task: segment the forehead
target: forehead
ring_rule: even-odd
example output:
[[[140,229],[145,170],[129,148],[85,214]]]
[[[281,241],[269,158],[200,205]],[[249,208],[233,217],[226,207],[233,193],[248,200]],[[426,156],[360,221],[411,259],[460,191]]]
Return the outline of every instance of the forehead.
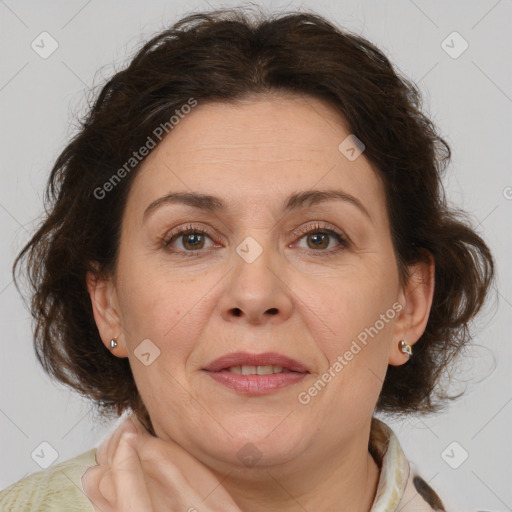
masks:
[[[282,159],[299,159],[304,156],[316,158],[327,156],[326,150],[331,149],[331,156],[339,151],[336,143],[342,134],[349,134],[344,119],[322,100],[304,96],[284,96],[282,97],[254,97],[234,102],[211,102],[199,105],[173,128],[166,143],[159,148],[164,150],[172,148],[175,157],[185,156],[189,159],[220,155],[225,151],[229,152],[230,160],[243,159],[248,155],[255,157],[262,161],[270,161]],[[158,157],[158,151],[152,158]]]
[[[378,208],[383,199],[382,183],[364,154],[351,161],[338,148],[351,133],[343,118],[326,102],[312,97],[257,97],[235,102],[211,102],[197,105],[174,126],[172,130],[144,161],[132,187],[138,193],[130,195],[133,202],[147,204],[163,194],[173,191],[194,191],[216,195],[241,206],[249,201],[266,203],[273,198],[280,201],[292,191],[320,188],[342,188],[348,192],[362,199],[366,196],[373,197],[367,209]]]

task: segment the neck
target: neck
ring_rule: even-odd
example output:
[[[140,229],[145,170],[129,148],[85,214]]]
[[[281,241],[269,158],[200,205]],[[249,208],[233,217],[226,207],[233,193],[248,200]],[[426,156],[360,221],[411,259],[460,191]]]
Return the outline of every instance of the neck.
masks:
[[[330,452],[328,456],[318,458],[316,462],[310,459],[295,460],[293,468],[286,465],[278,467],[270,466],[233,471],[226,477],[218,476],[223,485],[243,512],[296,512],[300,510],[313,510],[317,512],[328,512],[346,510],[356,510],[360,512],[370,512],[376,493],[380,472],[379,468],[368,450],[368,437],[361,436],[358,444],[348,449],[343,449],[336,453]],[[210,496],[213,502],[215,493]]]

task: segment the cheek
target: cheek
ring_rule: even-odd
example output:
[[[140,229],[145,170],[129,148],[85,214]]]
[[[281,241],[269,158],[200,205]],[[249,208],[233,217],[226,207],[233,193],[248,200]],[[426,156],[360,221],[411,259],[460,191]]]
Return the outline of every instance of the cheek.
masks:
[[[330,379],[326,387],[325,400],[336,404],[336,411],[332,414],[344,416],[350,410],[354,417],[363,417],[372,411],[379,396],[387,369],[389,347],[392,340],[394,324],[396,320],[396,295],[394,286],[385,286],[385,276],[374,279],[378,274],[373,274],[373,279],[346,279],[342,282],[333,283],[326,292],[331,299],[324,302],[329,305],[324,317],[329,324],[330,336],[324,337],[322,349],[327,360],[323,375],[325,380]]]
[[[172,415],[179,415],[183,408],[194,405],[186,384],[186,374],[187,362],[197,343],[203,323],[202,319],[205,314],[202,310],[203,304],[200,299],[211,286],[199,289],[200,284],[190,280],[183,282],[179,280],[164,279],[163,275],[155,275],[133,272],[130,277],[124,280],[122,308],[123,325],[130,356],[130,364],[135,381],[143,402],[156,423],[172,411]],[[151,340],[150,344],[145,341],[146,347],[143,353],[150,353],[149,358],[141,357],[142,340]]]
[[[159,349],[158,359],[154,361],[173,374],[183,374],[187,360],[194,349],[208,318],[208,302],[218,276],[211,274],[202,274],[195,277],[187,276],[186,280],[175,272],[167,272],[149,261],[145,264],[126,258],[120,268],[119,275],[124,277],[120,280],[120,301],[124,332],[134,371],[140,379],[150,380],[156,385],[160,378],[169,384],[169,376],[158,375],[154,372],[146,374],[135,359],[138,347],[143,340],[149,339]]]
[[[321,281],[307,279],[302,282],[301,287],[308,303],[309,315],[313,331],[321,329],[323,334],[318,338],[324,340],[324,348],[331,361],[350,347],[351,341],[358,339],[362,342],[367,339],[382,339],[389,338],[396,312],[392,307],[397,297],[397,286],[398,278],[380,264],[357,265],[352,265],[332,273]]]

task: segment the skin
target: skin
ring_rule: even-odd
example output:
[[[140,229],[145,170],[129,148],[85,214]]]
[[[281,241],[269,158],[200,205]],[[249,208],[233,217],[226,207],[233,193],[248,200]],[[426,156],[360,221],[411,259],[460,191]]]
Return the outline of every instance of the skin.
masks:
[[[371,420],[388,365],[405,365],[408,357],[398,349],[402,339],[413,345],[424,331],[432,301],[434,262],[413,265],[408,283],[400,282],[390,231],[383,185],[364,153],[350,162],[337,147],[351,133],[342,118],[327,104],[317,98],[288,96],[256,96],[237,103],[199,103],[145,159],[130,191],[122,224],[119,258],[115,276],[99,279],[89,274],[87,281],[97,326],[107,348],[111,337],[117,337],[116,357],[129,357],[136,383],[160,441],[184,451],[223,484],[213,487],[205,503],[213,504],[226,491],[242,511],[370,510],[374,497],[380,471],[368,451]],[[262,396],[243,396],[215,382],[200,369],[223,354],[237,351],[282,353],[305,364],[311,373],[303,381]],[[402,308],[306,406],[297,401],[299,392],[305,391],[345,353],[359,333],[371,326],[397,302]],[[285,213],[280,208],[289,194],[314,189],[340,189],[358,199],[369,215],[348,201],[331,201]],[[181,204],[163,204],[143,219],[147,205],[170,192],[193,192],[215,195],[226,203],[227,211],[211,213]],[[160,349],[160,356],[149,366],[142,365],[133,352],[148,337]],[[248,264],[235,250],[250,235],[264,250],[256,260]],[[161,240],[190,224],[208,230],[204,241],[178,235],[166,249]],[[247,442],[256,446],[262,456],[257,465],[245,467],[236,455]],[[315,246],[316,224],[338,230],[350,242],[344,247],[332,236]],[[161,468],[177,463],[161,452]],[[199,248],[193,257],[182,256],[195,242]],[[313,230],[307,235],[296,231],[301,227]]]

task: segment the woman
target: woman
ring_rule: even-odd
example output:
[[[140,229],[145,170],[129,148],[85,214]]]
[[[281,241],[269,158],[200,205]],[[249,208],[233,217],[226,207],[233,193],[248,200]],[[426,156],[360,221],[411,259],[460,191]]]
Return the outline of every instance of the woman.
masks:
[[[445,202],[440,178],[450,158],[450,148],[420,110],[420,96],[414,84],[399,75],[377,47],[313,14],[291,14],[253,19],[236,9],[189,16],[143,45],[128,67],[106,83],[80,130],[55,163],[48,185],[48,216],[14,263],[25,264],[33,288],[32,311],[36,319],[35,341],[38,357],[48,373],[95,401],[103,412],[127,415],[101,447],[17,482],[0,494],[1,510],[274,511],[418,511],[445,510],[441,497],[413,470],[392,430],[373,413],[418,414],[437,411],[451,396],[438,384],[456,355],[469,341],[468,324],[480,310],[493,277],[493,259],[484,241]]]

